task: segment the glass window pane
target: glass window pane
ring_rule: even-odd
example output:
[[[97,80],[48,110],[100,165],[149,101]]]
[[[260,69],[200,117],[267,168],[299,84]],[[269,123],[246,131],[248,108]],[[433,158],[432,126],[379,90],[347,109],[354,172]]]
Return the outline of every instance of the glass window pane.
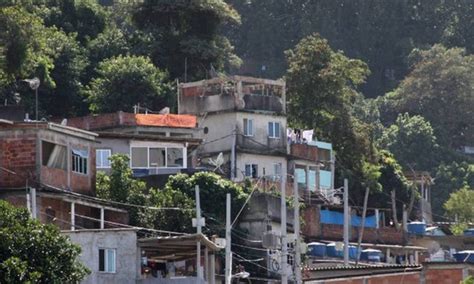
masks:
[[[280,123],[274,123],[274,137],[276,138],[280,138]]]
[[[269,137],[273,137],[273,124],[274,123],[270,122],[268,124],[268,135]]]
[[[103,249],[99,249],[99,271],[104,271],[105,269],[105,260],[104,251]]]
[[[150,155],[149,160],[149,166],[152,167],[164,167],[166,166],[165,161],[165,155],[166,151],[165,148],[150,148],[149,151],[150,151],[149,154]]]
[[[251,165],[247,164],[245,166],[245,176],[249,177],[250,175],[251,177]]]
[[[108,249],[107,252],[107,272],[115,272],[115,250],[113,249]]]
[[[167,167],[183,167],[183,149],[181,148],[167,148]]]
[[[253,131],[254,133],[253,128],[253,120],[251,119],[247,120],[249,121],[249,135],[252,136],[253,136]]]
[[[144,147],[133,147],[132,150],[132,167],[138,167],[147,168],[148,166],[148,149]]]

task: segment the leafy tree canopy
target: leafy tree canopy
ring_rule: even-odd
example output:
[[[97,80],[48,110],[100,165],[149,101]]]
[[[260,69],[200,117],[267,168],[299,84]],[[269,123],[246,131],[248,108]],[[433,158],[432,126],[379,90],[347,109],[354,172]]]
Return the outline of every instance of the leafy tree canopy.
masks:
[[[404,166],[406,171],[412,170],[431,170],[435,165],[435,153],[437,149],[436,137],[435,137],[430,123],[420,116],[416,116],[410,117],[408,113],[404,113],[399,115],[395,123],[388,128],[385,129],[381,138],[380,143],[383,148],[390,150],[401,164]]]
[[[15,208],[6,201],[0,200],[0,237],[2,241],[0,243],[0,279],[6,283],[73,283],[81,281],[90,271],[82,264],[77,259],[81,251],[79,246],[72,244],[66,236],[62,235],[57,227],[51,224],[45,225],[31,219],[26,209]]]
[[[415,50],[412,54],[413,61],[412,70],[395,91],[387,95],[388,108],[392,108],[398,112],[407,112],[411,115],[421,115],[431,123],[439,143],[452,149],[457,149],[461,146],[469,145],[474,139],[474,97],[472,93],[474,86],[474,55],[466,55],[465,50],[460,48],[453,48],[449,49],[441,45],[434,45],[430,50]]]
[[[227,66],[238,66],[242,62],[233,52],[233,47],[228,39],[219,33],[219,28],[226,23],[240,23],[240,16],[232,7],[222,0],[180,0],[176,1],[160,0],[156,1],[146,0],[139,4],[133,15],[133,19],[139,28],[152,34],[155,39],[155,44],[152,49],[151,57],[156,65],[169,71],[172,78],[184,78],[185,70],[187,74],[187,80],[194,80],[206,78],[212,65],[216,70],[221,71]]]
[[[352,103],[357,97],[355,87],[364,81],[369,72],[366,64],[360,60],[347,58],[343,53],[333,51],[326,40],[315,34],[305,38],[298,43],[294,49],[287,51],[287,58],[289,67],[285,77],[288,85],[287,95],[289,100],[288,108],[290,124],[294,127],[314,129],[317,139],[329,141],[333,143],[338,158],[339,178],[340,183],[345,176],[352,182],[351,189],[355,199],[360,201],[365,185],[377,185],[377,169],[374,165],[376,161],[370,137],[370,127],[366,124],[352,115]]]
[[[444,207],[449,215],[453,218],[458,218],[459,223],[455,225],[453,229],[455,234],[462,234],[463,230],[468,228],[468,223],[474,222],[474,206],[472,206],[474,199],[474,190],[466,186],[459,190],[453,193],[451,193],[449,198],[444,205]]]
[[[166,105],[166,102],[172,102],[171,95],[172,86],[167,82],[167,74],[154,66],[149,58],[140,56],[119,56],[113,58],[107,59],[100,63],[96,71],[98,76],[91,81],[86,90],[87,97],[90,104],[90,110],[95,113],[121,111],[131,111],[134,105],[139,104],[150,109],[158,109]],[[172,103],[167,105],[173,105]]]

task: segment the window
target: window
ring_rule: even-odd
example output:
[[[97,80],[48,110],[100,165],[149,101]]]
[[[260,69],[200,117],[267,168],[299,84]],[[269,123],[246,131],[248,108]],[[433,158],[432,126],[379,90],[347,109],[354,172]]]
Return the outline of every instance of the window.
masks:
[[[73,149],[72,152],[72,171],[77,173],[86,174],[88,173],[88,154],[87,150],[83,150]]]
[[[246,177],[257,178],[258,176],[258,165],[256,164],[246,164],[245,167],[245,175]]]
[[[110,163],[109,158],[111,155],[111,150],[109,149],[97,149],[96,152],[96,167],[99,168],[110,168]]]
[[[275,177],[280,177],[282,174],[282,164],[280,163],[277,163],[273,164],[273,173]]]
[[[131,147],[131,168],[147,168],[180,167],[185,167],[184,158],[184,148],[160,147]]]
[[[165,161],[166,153],[166,148],[150,148],[149,151],[149,167],[165,167],[166,165],[166,159]]]
[[[183,167],[183,152],[181,148],[167,148],[167,167]]]
[[[47,167],[60,169],[67,170],[67,151],[65,146],[60,145],[44,141],[42,141],[42,165]]]
[[[99,271],[102,272],[115,273],[116,271],[116,250],[114,249],[99,249]]]
[[[246,119],[246,117],[243,121],[244,125],[244,135],[247,136],[252,136],[254,135],[253,124],[253,119]]]
[[[268,136],[271,138],[280,138],[280,123],[278,122],[269,122],[268,125]]]
[[[132,147],[131,150],[131,164],[133,168],[147,168],[148,166],[148,148],[144,147]]]

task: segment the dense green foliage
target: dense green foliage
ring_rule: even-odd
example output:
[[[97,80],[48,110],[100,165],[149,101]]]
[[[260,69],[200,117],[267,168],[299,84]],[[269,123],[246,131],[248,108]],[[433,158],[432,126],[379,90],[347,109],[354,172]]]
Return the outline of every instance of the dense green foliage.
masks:
[[[474,206],[471,205],[474,203],[474,190],[466,186],[455,192],[450,194],[449,198],[444,205],[448,215],[454,218],[457,218],[459,223],[454,226],[454,234],[462,234],[464,229],[468,229],[468,224],[474,222]]]
[[[0,282],[5,283],[76,283],[83,279],[89,272],[87,268],[77,260],[80,253],[80,247],[71,243],[67,237],[61,234],[57,227],[49,224],[45,225],[41,224],[36,220],[31,219],[26,209],[15,208],[6,201],[0,200],[0,250]]]
[[[420,0],[379,1],[375,0],[331,0],[297,0],[285,1],[263,0],[230,0],[232,4],[241,15],[243,24],[239,27],[229,28],[228,33],[235,45],[237,54],[244,60],[242,71],[252,75],[277,78],[283,75],[287,68],[283,52],[291,48],[304,37],[316,32],[326,38],[335,50],[343,50],[347,56],[365,61],[372,72],[362,90],[367,97],[377,97],[395,88],[400,80],[406,76],[409,66],[408,56],[414,48],[424,48],[439,42],[449,47],[466,47],[471,54],[474,50],[474,17],[474,3],[470,0]]]
[[[395,155],[400,163],[408,170],[430,170],[435,161],[434,161],[437,149],[436,138],[434,135],[433,130],[429,122],[426,122],[424,118],[420,116],[416,116],[410,117],[407,113],[399,115],[395,123],[385,129],[381,138],[380,141],[382,147],[387,149]]]
[[[155,67],[148,58],[142,57],[128,56],[124,57],[120,56],[101,61],[96,71],[97,75],[90,83],[86,91],[90,105],[90,110],[95,113],[104,113],[113,112],[121,110],[131,112],[133,111],[133,106],[137,104],[148,107],[152,109],[157,109],[161,106],[166,105],[165,102],[172,103],[171,85],[167,83],[167,74]]]
[[[241,186],[212,173],[202,172],[189,176],[185,174],[178,174],[170,177],[163,189],[147,188],[145,182],[134,179],[132,171],[129,167],[129,158],[122,154],[115,154],[110,157],[111,163],[111,173],[107,175],[101,171],[97,175],[97,195],[102,198],[123,203],[123,207],[129,211],[131,225],[177,232],[191,232],[195,230],[191,225],[191,219],[195,217],[195,186],[199,184],[202,213],[210,221],[205,229],[210,233],[221,232],[225,221],[225,206],[226,194],[230,193],[232,197],[233,217],[237,214],[247,197],[247,190]]]

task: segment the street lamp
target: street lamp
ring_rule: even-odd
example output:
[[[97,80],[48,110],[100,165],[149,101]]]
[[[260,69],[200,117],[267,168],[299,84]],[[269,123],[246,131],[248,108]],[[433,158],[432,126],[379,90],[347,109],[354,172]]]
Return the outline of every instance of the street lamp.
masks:
[[[29,86],[32,90],[35,90],[35,101],[36,105],[35,120],[38,121],[38,89],[40,85],[40,80],[36,77],[32,78],[34,79],[25,79],[21,81],[26,82],[27,82]]]

